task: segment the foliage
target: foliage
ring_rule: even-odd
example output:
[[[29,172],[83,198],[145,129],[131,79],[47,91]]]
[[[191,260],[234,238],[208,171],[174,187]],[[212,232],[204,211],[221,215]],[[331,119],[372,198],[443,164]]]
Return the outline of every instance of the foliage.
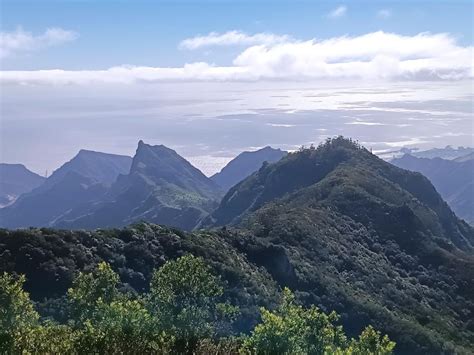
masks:
[[[174,261],[169,261],[153,274],[149,298],[149,306],[159,322],[159,326],[172,334],[176,339],[176,347],[181,350],[194,349],[200,338],[213,337],[216,333],[216,326],[220,316],[232,315],[234,309],[229,305],[218,303],[218,298],[223,295],[223,288],[218,277],[212,275],[210,268],[205,264],[204,260],[190,255],[186,255]]]
[[[334,324],[338,317],[333,313],[326,315],[314,307],[306,309],[295,304],[294,296],[288,289],[284,290],[283,302],[274,313],[262,307],[262,324],[256,326],[250,337],[216,337],[215,322],[222,309],[236,311],[229,306],[219,307],[218,298],[224,294],[220,279],[213,275],[210,267],[200,258],[188,255],[167,263],[154,273],[150,294],[142,298],[133,298],[116,290],[118,275],[105,263],[100,263],[92,273],[81,273],[68,293],[72,312],[67,324],[58,324],[48,321],[40,322],[28,295],[22,289],[24,278],[17,280],[5,273],[0,280],[2,327],[2,335],[8,335],[8,341],[2,341],[1,351],[5,353],[42,354],[151,354],[155,353],[200,354],[236,354],[240,353],[285,354],[322,354],[328,351],[333,352],[351,350],[355,354],[390,354],[394,344],[385,337],[380,341],[380,334],[369,327],[360,335],[360,339],[348,341],[341,327]]]
[[[71,304],[74,318],[81,322],[96,316],[100,318],[102,314],[94,315],[93,312],[97,310],[102,310],[102,305],[110,305],[118,296],[117,286],[119,279],[118,275],[112,270],[109,264],[102,261],[92,273],[81,273],[73,283],[73,287],[68,290],[68,294]]]
[[[262,354],[309,354],[313,355],[334,354],[376,354],[380,355],[391,354],[395,344],[385,336],[381,338],[379,333],[370,326],[363,331],[358,340],[353,339],[348,341],[342,327],[335,324],[338,319],[337,313],[332,312],[328,315],[320,311],[317,307],[313,306],[307,309],[295,303],[295,298],[289,289],[285,288],[283,292],[283,301],[279,308],[273,312],[262,308],[262,323],[256,326],[250,337],[244,341],[243,349],[249,353]]]
[[[166,316],[159,320],[156,307],[151,307],[149,288],[154,272],[168,262],[189,254],[202,258],[221,281],[222,293],[210,297],[218,304],[200,310],[205,316],[202,323],[208,338],[199,341],[195,348],[215,353],[237,347],[233,341],[240,333],[249,334],[261,320],[259,309],[274,310],[278,304],[279,288],[288,287],[294,291],[296,301],[306,307],[317,306],[322,312],[337,311],[348,338],[356,338],[371,324],[397,342],[396,352],[409,354],[470,353],[474,345],[474,297],[474,260],[471,246],[474,236],[474,229],[456,218],[426,178],[397,168],[379,159],[355,143],[338,137],[319,146],[292,153],[275,164],[267,164],[229,192],[214,218],[216,224],[241,221],[239,225],[190,233],[144,222],[121,229],[77,231],[47,229],[0,230],[0,271],[6,271],[15,276],[26,274],[25,290],[30,293],[40,316],[66,325],[75,317],[72,299],[66,295],[79,271],[87,274],[102,261],[107,262],[120,278],[115,285],[118,297],[99,302],[97,297],[82,293],[98,314],[115,302],[138,301],[159,326],[165,324]],[[100,328],[99,318],[87,313],[82,320],[73,322],[74,334],[89,320],[93,329]],[[186,328],[176,326],[165,334],[156,334],[174,347],[181,340],[171,339]],[[233,323],[225,316],[236,305],[240,311]],[[189,277],[184,268],[172,278]],[[143,313],[137,311],[130,319],[142,319]],[[168,305],[172,309],[179,303],[173,299]],[[167,321],[178,318],[176,312]]]
[[[11,275],[4,273],[0,278],[0,351],[5,352],[9,349],[21,349],[24,338],[31,328],[35,327],[38,323],[39,316],[30,301],[29,296],[23,289],[23,284],[25,281],[25,276],[20,276],[17,280]]]

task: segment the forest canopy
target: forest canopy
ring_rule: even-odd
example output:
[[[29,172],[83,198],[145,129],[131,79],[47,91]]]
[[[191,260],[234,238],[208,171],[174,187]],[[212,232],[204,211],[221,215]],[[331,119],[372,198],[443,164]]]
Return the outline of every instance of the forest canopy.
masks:
[[[337,313],[326,314],[314,306],[306,308],[297,303],[293,294],[288,288],[283,289],[280,305],[272,310],[261,307],[261,321],[248,335],[233,334],[228,325],[234,321],[240,309],[224,299],[223,285],[220,277],[216,276],[202,258],[188,255],[167,262],[153,273],[149,292],[139,295],[119,291],[119,277],[106,262],[100,262],[92,272],[79,273],[67,293],[67,320],[61,323],[40,317],[28,295],[23,289],[24,276],[16,277],[6,273],[0,276],[0,352],[5,353],[59,353],[63,354],[96,353],[110,354],[114,353],[137,354],[151,353],[218,354],[391,354],[396,344],[369,326],[357,338],[349,339],[339,324]]]

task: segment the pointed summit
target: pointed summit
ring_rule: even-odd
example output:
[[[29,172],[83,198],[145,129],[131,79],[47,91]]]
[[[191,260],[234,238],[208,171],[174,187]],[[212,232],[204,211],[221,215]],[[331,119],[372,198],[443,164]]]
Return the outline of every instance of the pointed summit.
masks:
[[[101,203],[95,203],[87,208],[88,214],[84,216],[83,209],[73,211],[61,221],[57,222],[59,226],[70,228],[83,228],[112,227],[123,226],[141,220],[178,227],[185,229],[192,229],[203,217],[214,209],[221,196],[221,192],[217,185],[173,150],[163,145],[149,145],[140,140],[128,175],[120,177],[112,186],[110,191]]]
[[[138,174],[158,184],[164,181],[184,189],[189,189],[197,191],[204,196],[215,197],[215,191],[218,190],[217,186],[199,170],[182,157],[175,151],[163,145],[156,145],[152,146],[140,141],[130,169],[130,175]]]

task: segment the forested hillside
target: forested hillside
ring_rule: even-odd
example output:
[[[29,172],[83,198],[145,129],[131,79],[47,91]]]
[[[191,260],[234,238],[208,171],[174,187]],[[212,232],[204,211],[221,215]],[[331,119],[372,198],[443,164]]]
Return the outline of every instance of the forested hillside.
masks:
[[[133,298],[153,292],[154,270],[162,268],[168,262],[189,254],[203,258],[211,273],[218,276],[222,282],[221,301],[240,310],[233,321],[216,327],[227,335],[250,334],[268,329],[259,323],[274,320],[286,335],[283,310],[277,307],[285,286],[294,292],[295,301],[307,307],[317,306],[325,314],[335,310],[341,317],[335,324],[342,324],[348,337],[357,337],[370,324],[398,343],[394,351],[401,354],[469,353],[473,347],[474,281],[473,228],[457,218],[427,179],[420,174],[406,171],[381,160],[350,140],[335,138],[316,148],[302,149],[273,164],[267,164],[230,190],[217,210],[200,224],[209,228],[190,232],[142,222],[122,229],[100,229],[92,231],[74,231],[47,229],[0,230],[0,270],[13,275],[25,274],[25,286],[41,316],[65,323],[71,318],[67,293],[80,271],[90,272],[105,260],[118,275],[117,289]],[[287,348],[308,353],[307,343],[298,341]],[[280,312],[280,316],[259,310],[260,306]],[[250,341],[256,350],[260,340]],[[298,333],[297,339],[312,335]],[[184,270],[181,276],[184,281],[188,276]],[[304,319],[303,311],[294,309]],[[242,339],[238,346],[249,343]]]
[[[288,288],[284,290],[279,306],[273,311],[261,308],[261,323],[256,326],[249,335],[233,334],[232,325],[240,312],[239,307],[231,304],[224,296],[224,288],[220,277],[215,275],[203,259],[188,255],[166,262],[161,268],[154,270],[149,292],[137,296],[122,292],[117,288],[120,278],[107,263],[102,262],[91,272],[78,274],[67,294],[67,322],[62,324],[49,320],[41,320],[23,287],[24,275],[18,278],[6,273],[0,276],[0,347],[1,353],[80,354],[239,354],[361,354],[390,355],[396,344],[369,326],[356,338],[350,339],[345,335],[343,328],[337,325],[338,317],[334,312],[326,314],[315,307],[305,308],[295,302],[294,296]]]
[[[420,158],[407,154],[400,158],[391,160],[391,163],[399,167],[412,171],[420,172],[430,180],[444,199],[458,216],[463,219],[472,224],[474,223],[474,153],[452,160],[447,160],[439,158]]]

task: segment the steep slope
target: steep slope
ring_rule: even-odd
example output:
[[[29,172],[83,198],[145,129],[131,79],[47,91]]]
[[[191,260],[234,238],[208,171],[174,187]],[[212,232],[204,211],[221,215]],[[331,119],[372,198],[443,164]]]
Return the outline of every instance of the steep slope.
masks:
[[[44,182],[45,178],[30,171],[23,164],[12,164],[0,163],[0,208],[11,204],[22,194],[30,191],[39,186]]]
[[[218,186],[174,151],[164,146],[151,146],[140,141],[129,174],[120,176],[107,195],[99,202],[73,210],[56,223],[60,226],[70,228],[101,228],[115,226],[123,226],[141,220],[169,225],[186,229],[192,229],[200,219],[215,207],[220,197],[220,190]]]
[[[14,204],[0,210],[0,226],[7,228],[18,228],[34,226],[54,226],[57,220],[73,208],[77,207],[100,198],[104,195],[107,189],[104,185],[78,174],[74,172],[68,172],[65,176],[47,189],[41,187],[21,196]]]
[[[474,152],[472,152],[470,153],[462,156],[455,159],[454,160],[454,161],[459,162],[464,162],[472,160],[474,160]]]
[[[64,296],[79,271],[87,271],[94,267],[101,261],[107,261],[118,272],[123,283],[122,288],[131,292],[146,292],[153,272],[167,261],[189,253],[203,257],[206,261],[222,278],[226,285],[225,292],[226,298],[233,303],[239,305],[241,312],[236,325],[238,332],[247,331],[258,322],[259,306],[274,306],[279,298],[278,287],[266,270],[255,266],[230,243],[221,232],[186,233],[167,227],[141,223],[119,230],[73,231],[42,229],[36,229],[9,231],[0,229],[0,273],[11,272],[25,275],[27,280],[25,287],[37,304],[43,316],[52,316],[61,322],[64,311],[62,304]]]
[[[405,155],[401,158],[392,160],[391,163],[399,167],[409,170],[419,172],[426,176],[432,183],[440,194],[446,201],[457,215],[470,223],[474,223],[474,159],[469,159],[469,155],[457,159],[461,160],[448,160],[437,158],[429,159],[423,158],[419,158],[409,155]]]
[[[14,204],[0,210],[0,226],[11,228],[34,226],[55,226],[60,219],[74,209],[85,206],[90,202],[100,200],[111,183],[116,180],[119,174],[126,173],[130,170],[131,157],[81,150],[72,160],[66,163],[58,169],[38,187],[30,192],[22,195]]]
[[[264,162],[272,163],[278,161],[288,153],[268,146],[259,150],[255,151],[244,152],[240,154],[228,163],[222,170],[211,177],[211,179],[219,185],[224,191],[228,191],[232,187],[259,169]]]
[[[318,304],[324,309],[334,309],[340,313],[345,326],[356,331],[370,321],[397,341],[399,353],[468,353],[474,344],[474,330],[470,321],[474,312],[474,259],[473,255],[474,229],[456,217],[426,178],[420,174],[402,170],[380,159],[348,140],[336,138],[313,150],[309,149],[289,155],[278,162],[264,167],[229,191],[219,207],[205,223],[217,225],[233,224],[246,231],[248,236],[236,242],[240,250],[253,262],[266,268],[278,282],[300,292],[301,299],[305,302]]]
[[[105,185],[110,185],[116,180],[119,175],[129,173],[132,162],[132,158],[128,156],[118,155],[86,150],[80,150],[78,154],[72,159],[53,172],[44,184],[43,189],[46,189],[60,181],[66,175],[70,172],[74,172],[84,177],[89,178]]]

